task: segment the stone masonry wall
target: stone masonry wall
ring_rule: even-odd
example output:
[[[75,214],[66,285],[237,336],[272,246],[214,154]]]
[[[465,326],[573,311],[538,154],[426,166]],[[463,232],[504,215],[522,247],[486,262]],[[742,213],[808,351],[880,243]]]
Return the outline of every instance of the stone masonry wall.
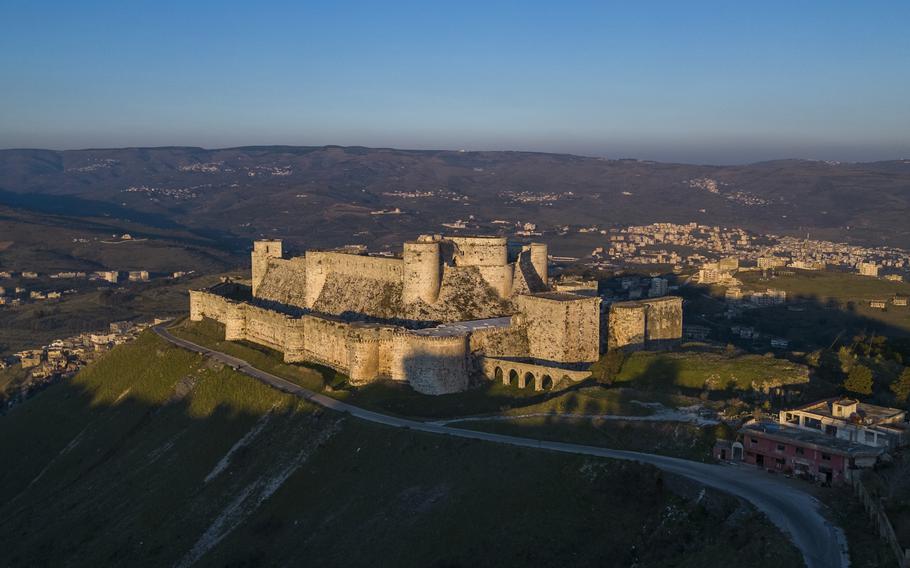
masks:
[[[305,294],[307,277],[305,260],[302,256],[286,260],[271,258],[266,261],[265,273],[255,291],[255,297],[301,308],[306,307],[306,298]]]
[[[645,340],[645,307],[637,302],[620,302],[610,306],[608,325],[608,349],[621,348],[632,345],[642,345]]]
[[[683,318],[681,298],[672,296],[647,300],[616,303],[610,306],[608,326],[608,348],[659,348],[673,345],[682,335],[682,324]]]
[[[526,323],[530,357],[539,360],[566,363],[572,363],[596,361],[599,354],[599,311],[600,299],[577,296],[570,300],[565,298],[573,295],[564,295],[550,296],[542,294],[518,297],[518,305]]]
[[[648,307],[646,315],[646,332],[648,341],[671,341],[680,339],[682,335],[682,298],[670,296],[649,300],[643,300],[642,303]]]
[[[412,334],[402,334],[395,343],[396,349],[393,379],[405,378],[416,391],[426,394],[438,395],[466,391],[469,382],[468,367],[468,338],[464,336],[428,336]]]
[[[356,255],[334,252],[308,251],[305,257],[307,270],[306,293],[307,307],[312,307],[321,294],[323,285],[330,274],[334,274],[344,277],[357,277],[370,280],[400,285],[403,277],[403,261],[399,259]]]

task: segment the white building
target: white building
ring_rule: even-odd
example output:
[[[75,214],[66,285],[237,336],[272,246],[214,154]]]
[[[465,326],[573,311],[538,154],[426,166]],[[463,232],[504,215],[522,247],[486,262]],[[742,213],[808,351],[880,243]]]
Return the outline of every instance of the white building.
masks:
[[[841,439],[871,446],[890,447],[898,447],[906,445],[910,427],[906,421],[906,411],[898,409],[862,403],[854,399],[843,398],[823,400],[790,410],[782,410],[779,415],[779,422],[788,426],[817,431]]]

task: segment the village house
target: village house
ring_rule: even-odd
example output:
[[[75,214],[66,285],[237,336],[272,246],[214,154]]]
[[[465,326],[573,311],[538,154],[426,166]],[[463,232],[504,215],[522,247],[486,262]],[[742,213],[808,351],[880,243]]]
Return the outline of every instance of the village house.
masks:
[[[820,432],[798,428],[775,422],[752,422],[741,428],[738,442],[721,441],[714,447],[715,458],[737,460],[769,470],[829,484],[840,484],[851,480],[857,470],[874,466],[878,459],[886,450],[882,447],[873,447],[826,435]]]
[[[907,444],[910,427],[906,420],[906,411],[859,402],[854,399],[842,398],[840,399],[828,399],[812,403],[790,410],[782,410],[779,415],[779,423],[791,427],[819,432],[825,435],[843,440],[874,447],[897,448]]]

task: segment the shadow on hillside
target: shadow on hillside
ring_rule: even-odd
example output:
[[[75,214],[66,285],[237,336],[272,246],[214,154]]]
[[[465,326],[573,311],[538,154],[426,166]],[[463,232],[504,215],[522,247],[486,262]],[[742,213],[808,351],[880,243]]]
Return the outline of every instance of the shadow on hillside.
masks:
[[[758,517],[747,517],[732,529],[724,520],[740,505],[736,501],[705,493],[700,487],[642,465],[579,457],[377,426],[351,419],[327,442],[322,436],[341,416],[330,411],[294,412],[280,405],[266,422],[262,417],[283,394],[267,389],[268,400],[257,400],[236,377],[218,373],[217,380],[231,380],[204,416],[198,411],[206,395],[198,374],[213,363],[194,357],[190,370],[162,365],[169,382],[139,370],[129,379],[108,364],[103,381],[59,383],[0,420],[0,457],[13,467],[0,468],[0,542],[5,564],[16,566],[178,565],[208,535],[227,536],[202,552],[201,563],[242,565],[293,564],[302,557],[325,558],[338,565],[366,565],[378,558],[394,558],[399,566],[426,566],[442,551],[465,566],[480,553],[497,565],[507,565],[518,556],[540,566],[560,565],[563,553],[552,548],[553,524],[560,526],[559,540],[587,555],[582,565],[599,565],[609,552],[628,551],[630,539],[641,542],[639,527],[658,519],[670,501],[679,509],[680,497],[693,503],[693,521],[663,537],[672,542],[701,542],[706,538],[728,539],[731,529],[748,543],[756,530],[779,539]],[[602,518],[624,519],[623,525],[605,537],[592,539],[585,530]],[[514,531],[515,505],[532,495],[539,506],[521,519],[521,531]],[[402,554],[394,535],[419,530],[415,545]],[[684,553],[669,547],[653,560],[659,565]],[[105,387],[111,382],[139,393],[120,394]],[[247,393],[237,405],[238,393],[226,393],[229,384]],[[105,391],[104,403],[94,403],[97,390]]]

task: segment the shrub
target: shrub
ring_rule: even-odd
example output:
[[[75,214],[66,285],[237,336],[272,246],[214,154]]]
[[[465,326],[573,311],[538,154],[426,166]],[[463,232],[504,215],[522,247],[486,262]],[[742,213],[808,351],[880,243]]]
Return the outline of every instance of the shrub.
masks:
[[[856,364],[850,370],[844,384],[845,389],[856,394],[870,395],[873,391],[873,373],[869,368],[861,364]]]

